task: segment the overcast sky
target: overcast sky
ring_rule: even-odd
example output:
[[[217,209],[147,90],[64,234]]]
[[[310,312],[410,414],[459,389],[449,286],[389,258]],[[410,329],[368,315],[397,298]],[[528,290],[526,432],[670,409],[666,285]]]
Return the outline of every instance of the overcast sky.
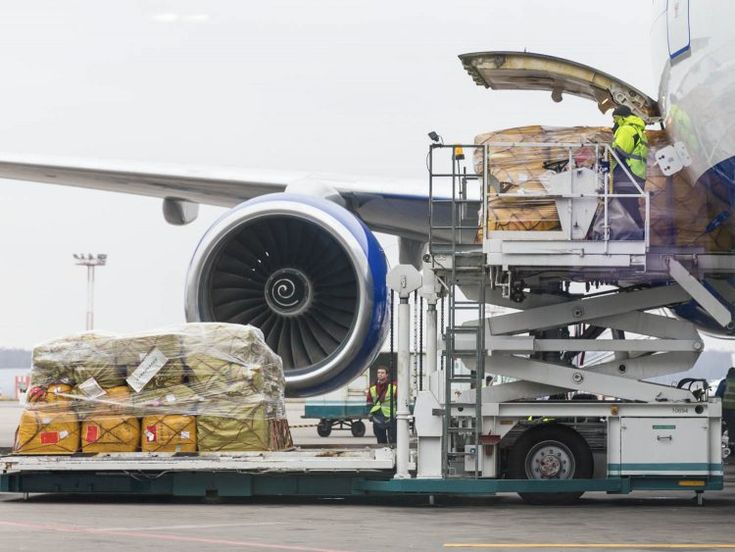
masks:
[[[0,4],[0,152],[194,165],[337,172],[347,174],[425,179],[426,132],[435,128],[448,141],[469,141],[480,132],[528,124],[573,125],[610,124],[591,102],[570,97],[555,105],[545,93],[492,92],[476,86],[460,66],[457,54],[486,50],[526,50],[570,58],[602,69],[656,96],[659,77],[651,71],[649,2],[639,1],[495,1],[241,1],[148,0],[107,2],[95,0],[6,0]],[[183,322],[184,277],[195,243],[222,210],[205,206],[196,222],[184,228],[168,226],[162,218],[160,200],[23,182],[1,181],[0,186],[0,221],[3,264],[0,278],[0,346],[30,346],[47,338],[85,329],[85,273],[71,259],[74,252],[107,252],[110,264],[97,272],[96,327],[116,331],[129,331]],[[396,257],[395,241],[381,238],[391,259]]]

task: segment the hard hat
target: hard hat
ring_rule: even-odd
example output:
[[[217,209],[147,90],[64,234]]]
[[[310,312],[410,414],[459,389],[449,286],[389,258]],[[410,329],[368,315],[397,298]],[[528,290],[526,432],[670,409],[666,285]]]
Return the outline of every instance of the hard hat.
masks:
[[[624,105],[618,105],[614,110],[612,114],[613,116],[617,116],[626,117],[631,115],[632,113],[631,109],[628,106]]]

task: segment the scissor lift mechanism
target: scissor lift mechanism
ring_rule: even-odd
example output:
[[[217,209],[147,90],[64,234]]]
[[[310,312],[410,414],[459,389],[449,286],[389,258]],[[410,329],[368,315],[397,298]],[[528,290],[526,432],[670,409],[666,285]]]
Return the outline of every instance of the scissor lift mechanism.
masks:
[[[531,424],[538,434],[566,419],[588,417],[604,420],[607,434],[605,480],[634,477],[637,487],[705,490],[721,486],[720,402],[689,390],[642,381],[691,369],[704,346],[694,324],[663,315],[664,307],[694,300],[722,326],[732,326],[731,313],[700,281],[702,275],[735,273],[735,261],[731,255],[706,255],[687,250],[656,251],[650,247],[650,199],[629,174],[645,207],[645,226],[640,240],[612,240],[608,215],[610,201],[627,195],[610,193],[609,178],[597,161],[604,156],[620,161],[607,144],[490,144],[479,146],[432,145],[430,153],[430,175],[432,202],[431,240],[423,280],[439,284],[424,285],[426,299],[437,293],[453,296],[459,290],[471,301],[514,307],[516,312],[448,325],[444,337],[447,372],[455,372],[460,364],[470,376],[460,392],[448,374],[434,374],[429,391],[420,392],[415,410],[418,439],[418,478],[496,478],[504,476],[500,450],[511,430],[531,418],[552,422]],[[544,193],[507,193],[486,183],[492,148],[565,147],[569,152],[567,170],[551,176]],[[561,227],[558,231],[490,231],[486,212],[490,193],[498,197],[555,200]],[[527,461],[526,476],[546,492],[569,491],[571,481],[551,456],[566,458],[563,450],[549,441],[547,458],[542,437],[539,451]],[[472,239],[467,207],[471,202],[467,188],[474,181],[480,189],[481,242]],[[569,293],[569,282],[613,281],[636,282],[637,286],[618,285],[598,294]],[[537,400],[569,391],[590,393],[608,399],[584,402]],[[482,156],[482,174],[468,175],[459,159],[468,150]],[[583,147],[595,149],[594,167],[575,168],[573,150]],[[532,279],[539,270],[555,272],[559,285],[551,290]],[[578,361],[583,354],[609,353],[610,360],[588,366]],[[590,238],[593,218],[602,216],[602,233]],[[483,386],[485,373],[504,383]],[[441,180],[451,184],[451,196],[441,194]],[[451,205],[449,216],[438,217],[440,206]],[[457,428],[470,428],[459,440]],[[638,337],[625,339],[626,332]],[[587,328],[575,335],[575,328]]]

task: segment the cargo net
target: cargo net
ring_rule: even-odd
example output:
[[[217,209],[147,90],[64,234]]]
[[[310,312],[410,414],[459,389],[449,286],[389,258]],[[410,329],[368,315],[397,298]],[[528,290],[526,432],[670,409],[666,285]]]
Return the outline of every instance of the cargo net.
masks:
[[[536,125],[509,129],[479,135],[474,139],[477,145],[504,143],[508,146],[488,146],[488,194],[487,231],[557,231],[562,229],[553,198],[517,197],[522,194],[537,195],[545,193],[551,175],[569,170],[569,148],[553,144],[573,143],[590,144],[571,150],[574,167],[595,168],[595,144],[611,144],[612,130],[602,127],[548,127]],[[650,212],[649,233],[651,246],[693,247],[704,252],[731,252],[735,246],[735,224],[730,220],[723,221],[723,213],[731,213],[729,182],[703,177],[694,183],[684,170],[668,177],[662,173],[655,159],[656,152],[669,144],[665,131],[648,131],[646,133],[649,144],[645,190],[650,195]],[[482,148],[475,150],[474,167],[477,174],[483,174]],[[542,143],[550,145],[542,147],[514,146],[510,143]],[[645,220],[645,203],[639,200],[641,218]],[[479,242],[482,238],[482,225],[476,235]],[[515,197],[502,197],[512,193]]]
[[[19,454],[58,454],[116,452],[168,452],[177,453],[284,450],[293,446],[285,412],[284,393],[285,383],[281,359],[267,345],[260,330],[250,326],[216,323],[193,323],[165,331],[122,336],[89,332],[47,342],[35,348],[26,410],[22,413],[13,450]]]

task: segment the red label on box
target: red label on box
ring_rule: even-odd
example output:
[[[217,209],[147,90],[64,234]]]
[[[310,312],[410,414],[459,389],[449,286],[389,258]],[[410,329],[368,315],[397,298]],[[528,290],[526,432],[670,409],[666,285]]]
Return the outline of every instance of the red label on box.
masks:
[[[57,444],[59,441],[59,436],[58,432],[40,432],[40,438],[41,444],[47,445],[48,444]]]
[[[88,425],[85,437],[85,442],[92,443],[97,441],[99,437],[99,433],[97,425]]]
[[[151,426],[146,426],[145,433],[147,442],[157,442],[157,426],[155,425],[149,425]]]

